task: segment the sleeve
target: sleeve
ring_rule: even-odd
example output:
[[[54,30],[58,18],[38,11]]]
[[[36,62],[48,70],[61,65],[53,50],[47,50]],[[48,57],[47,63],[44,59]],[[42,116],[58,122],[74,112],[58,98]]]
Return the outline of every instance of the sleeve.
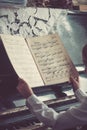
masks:
[[[84,102],[82,102],[80,106],[76,107],[73,107],[64,112],[60,113],[58,113],[51,108],[50,108],[42,102],[40,101],[36,95],[33,95],[27,99],[26,104],[27,102],[27,108],[28,106],[31,110],[31,112],[35,114],[38,119],[46,125],[51,127],[55,130],[56,129],[62,130],[75,127],[78,125],[80,125],[87,124],[87,104],[86,102],[87,98],[85,98]],[[78,94],[78,92],[76,92],[78,97],[79,97]]]
[[[87,97],[86,93],[82,92],[81,89],[77,89],[77,92],[76,90],[75,94],[77,98],[80,102],[84,102],[85,98],[87,98]]]
[[[37,96],[33,94],[34,95],[32,95],[26,100],[26,104],[29,109],[30,107],[31,112],[36,115],[37,118],[46,125],[48,126],[52,126],[51,127],[54,125],[56,118],[57,120],[58,113],[51,108],[50,108],[45,104],[41,101],[39,100]]]

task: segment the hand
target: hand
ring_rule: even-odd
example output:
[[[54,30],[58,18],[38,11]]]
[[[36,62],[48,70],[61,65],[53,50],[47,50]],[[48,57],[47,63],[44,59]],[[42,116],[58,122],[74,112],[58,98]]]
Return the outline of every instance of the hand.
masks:
[[[17,89],[21,95],[25,98],[27,98],[33,94],[33,91],[30,87],[23,79],[19,78],[19,82],[17,88]]]
[[[73,89],[74,93],[78,88],[79,90],[79,80],[77,79],[78,80],[74,79],[76,78],[70,77],[70,80],[72,84]]]

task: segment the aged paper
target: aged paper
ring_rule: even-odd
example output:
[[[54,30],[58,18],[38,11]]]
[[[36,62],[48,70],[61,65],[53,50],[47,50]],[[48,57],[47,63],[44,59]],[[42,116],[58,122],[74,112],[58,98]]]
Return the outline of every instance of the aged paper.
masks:
[[[43,79],[46,85],[61,83],[69,81],[70,75],[74,75],[72,76],[77,77],[78,74],[75,68],[66,51],[61,41],[59,36],[56,34],[51,35],[45,36],[33,38],[27,38],[28,45],[33,56],[37,66],[40,72],[41,76]]]
[[[1,35],[1,38],[3,42],[5,48],[9,58],[14,68],[18,75],[26,81],[31,87],[42,86],[44,85],[39,73],[32,57],[30,52],[29,51],[28,47],[23,37],[16,36],[6,35]]]

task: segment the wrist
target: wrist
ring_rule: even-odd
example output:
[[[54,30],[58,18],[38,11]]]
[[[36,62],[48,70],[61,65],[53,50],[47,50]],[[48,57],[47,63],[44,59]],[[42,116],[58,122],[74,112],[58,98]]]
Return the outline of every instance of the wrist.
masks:
[[[26,99],[33,95],[35,93],[32,92],[30,92],[26,94],[25,97]]]

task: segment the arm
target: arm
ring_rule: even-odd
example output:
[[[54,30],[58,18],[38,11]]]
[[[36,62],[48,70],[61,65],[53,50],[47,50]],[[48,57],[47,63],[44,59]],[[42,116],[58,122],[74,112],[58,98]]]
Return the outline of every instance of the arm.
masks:
[[[50,108],[39,99],[38,98],[36,95],[33,95],[27,99],[26,102],[27,107],[30,108],[31,112],[35,115],[36,115],[36,116],[38,119],[39,120],[45,124],[45,125],[53,127],[51,126],[54,126],[56,120],[58,115],[58,113],[51,108]]]
[[[23,79],[19,79],[19,83],[17,87],[17,89],[21,94],[25,99],[26,97],[26,103],[27,107],[31,110],[31,112],[35,114],[37,118],[47,125],[49,126],[53,126],[57,117],[58,113],[57,113],[52,109],[47,107],[49,106],[46,105],[38,99],[38,98],[34,93],[30,87]]]
[[[38,99],[39,98],[35,95],[34,94],[30,87],[27,85],[25,81],[21,81],[20,79],[19,84],[17,88],[21,94],[25,97],[27,101],[27,105],[31,110],[31,112],[33,112],[39,120],[45,124],[45,125],[50,126],[54,128],[54,130],[58,129],[61,130],[70,128],[74,127],[78,125],[85,124],[87,123],[87,103],[84,102],[82,105],[77,108],[73,107],[74,108],[71,108],[65,112],[59,113],[58,113],[51,108],[50,108]]]

